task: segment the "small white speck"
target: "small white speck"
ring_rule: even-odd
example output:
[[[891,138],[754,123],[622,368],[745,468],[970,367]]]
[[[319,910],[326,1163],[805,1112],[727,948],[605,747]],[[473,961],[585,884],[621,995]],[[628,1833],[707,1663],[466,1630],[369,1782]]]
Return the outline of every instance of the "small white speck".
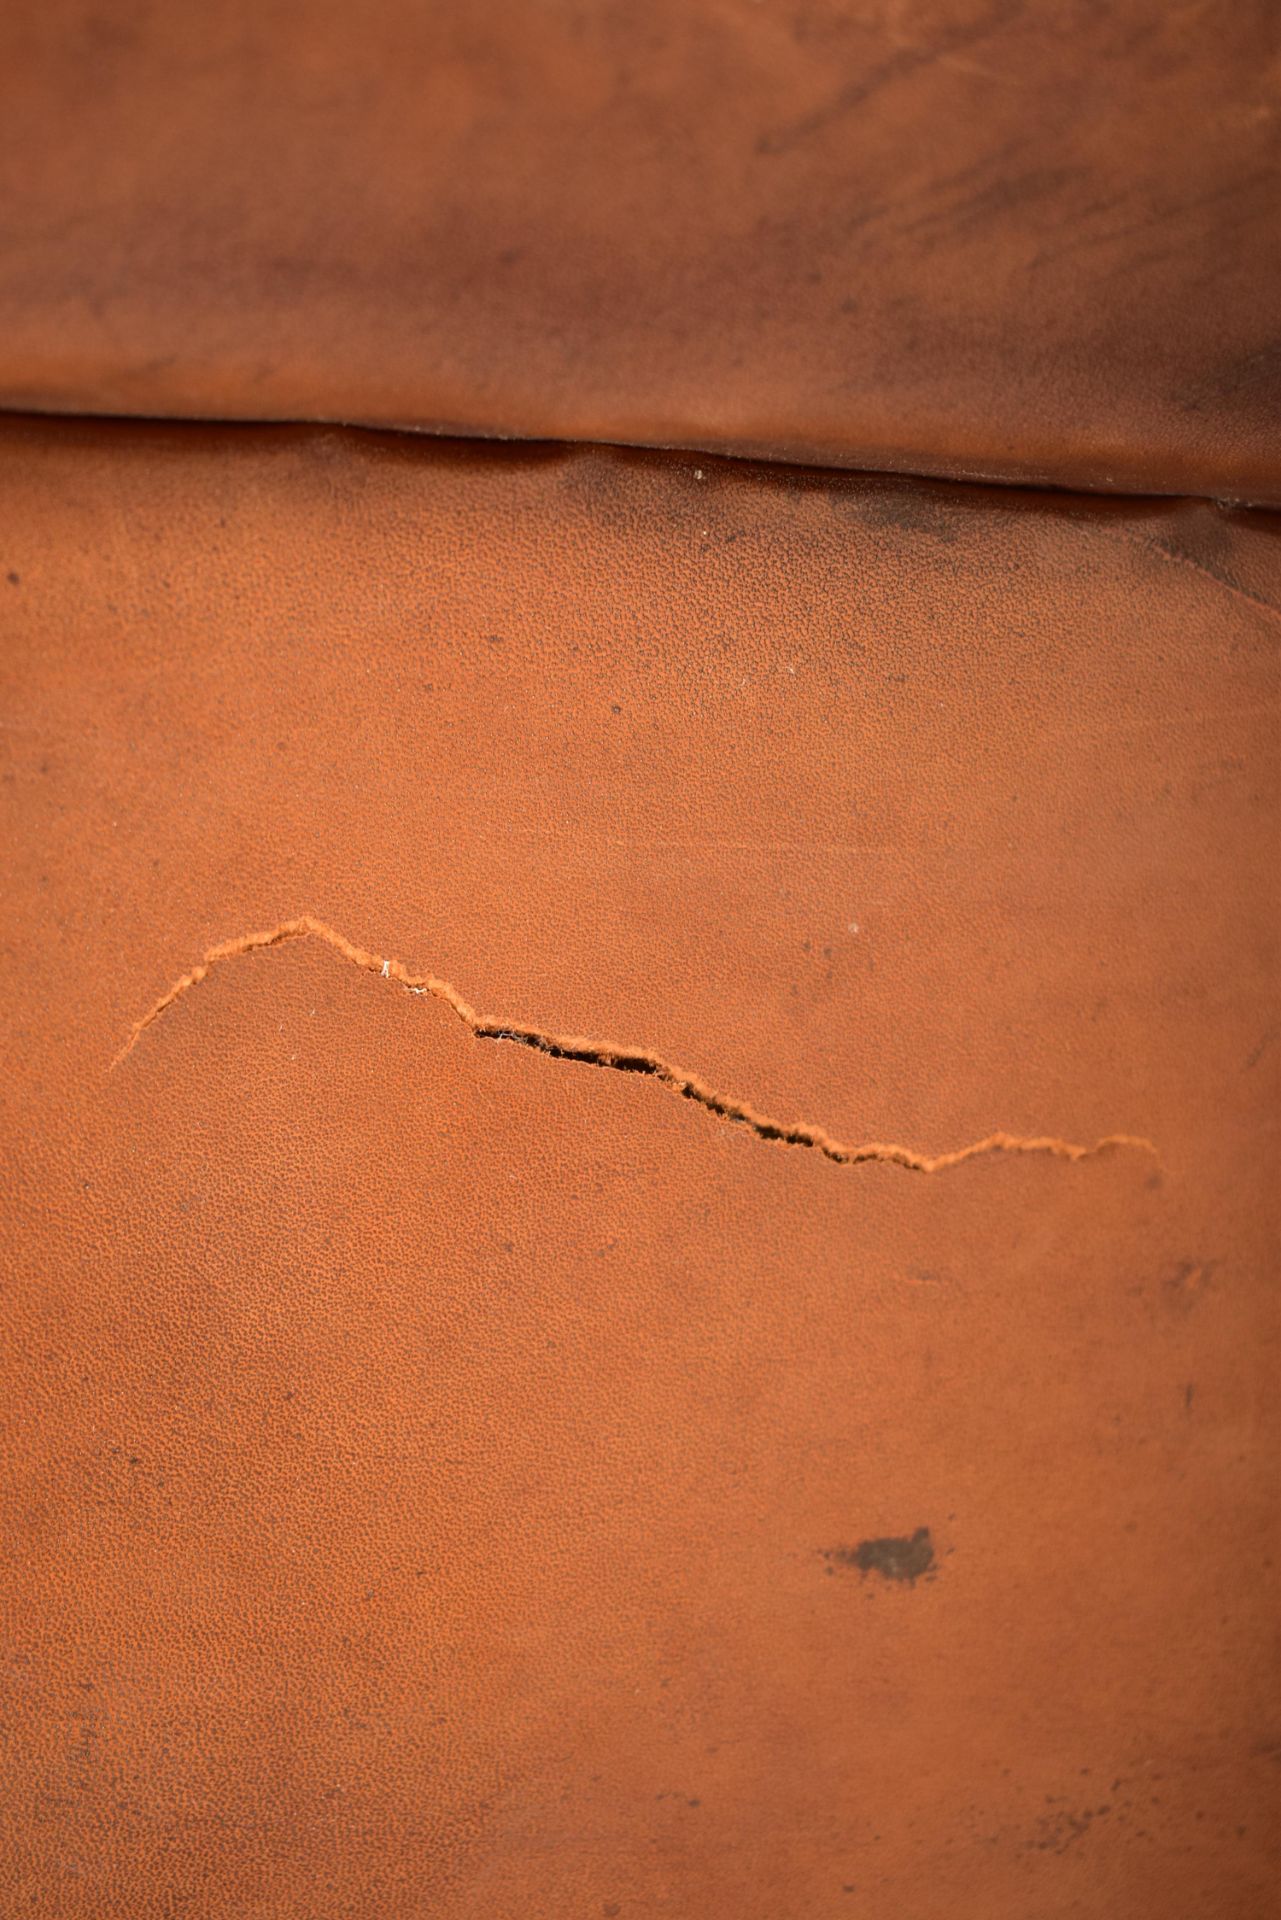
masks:
[[[855,935],[859,932],[859,927],[857,922],[850,922],[849,925],[848,930],[850,934]]]
[[[700,469],[694,469],[694,477],[696,481],[702,481],[704,478],[704,470]]]
[[[390,977],[390,961],[385,959],[382,966],[382,977],[385,979]]]

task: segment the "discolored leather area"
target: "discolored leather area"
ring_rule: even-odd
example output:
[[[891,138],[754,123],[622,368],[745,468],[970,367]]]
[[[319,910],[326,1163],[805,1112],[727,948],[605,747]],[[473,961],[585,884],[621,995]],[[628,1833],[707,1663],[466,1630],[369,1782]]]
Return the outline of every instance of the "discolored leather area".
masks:
[[[692,446],[829,465],[1280,503],[1280,16],[1272,0],[1037,4],[1013,0],[646,0],[646,5],[516,0],[203,0],[199,7],[91,0],[11,0],[0,18],[0,205],[0,405],[67,412],[353,421],[471,434]]]
[[[1276,1862],[1276,716],[1281,557],[1275,520],[1186,502],[1122,505],[610,451],[482,448],[337,431],[7,423],[0,432],[3,820],[3,1675],[5,1912],[103,1916],[675,1916],[1099,1914],[1142,1920],[1264,1915]],[[1001,1132],[1085,1146],[1116,1132],[1152,1140],[1080,1158],[995,1150],[931,1174],[778,1142],[624,1063],[627,1052],[661,1058],[761,1114],[937,1156]],[[494,1027],[579,1039],[575,1060],[470,1025],[427,974]],[[220,943],[229,947],[135,1033],[163,996]],[[333,933],[250,941],[308,915]]]

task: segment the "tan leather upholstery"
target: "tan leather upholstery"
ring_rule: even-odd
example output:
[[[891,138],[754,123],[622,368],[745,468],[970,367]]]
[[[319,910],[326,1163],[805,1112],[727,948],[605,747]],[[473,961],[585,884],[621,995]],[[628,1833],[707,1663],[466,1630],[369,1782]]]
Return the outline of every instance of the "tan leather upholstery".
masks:
[[[1277,520],[1202,504],[1111,503],[604,450],[508,450],[339,431],[9,422],[0,432],[5,892],[3,1146],[4,1911],[70,1920],[779,1916],[1264,1916],[1276,1886],[1276,1190]],[[993,1150],[935,1174],[779,1143],[618,1062],[610,1048],[659,1057],[767,1118],[933,1155],[1006,1133],[1084,1147],[1116,1132],[1151,1139],[1084,1157]],[[450,983],[488,1025],[577,1038],[588,1063],[476,1032],[391,964]],[[219,942],[242,945],[185,987],[111,1064],[169,987]],[[246,945],[306,913],[363,951],[317,935]]]
[[[139,0],[12,0],[0,13],[0,207],[0,404],[68,411],[358,421],[471,433],[674,444],[849,466],[1281,503],[1280,13],[1274,1],[942,0],[589,0],[210,0],[166,6]]]

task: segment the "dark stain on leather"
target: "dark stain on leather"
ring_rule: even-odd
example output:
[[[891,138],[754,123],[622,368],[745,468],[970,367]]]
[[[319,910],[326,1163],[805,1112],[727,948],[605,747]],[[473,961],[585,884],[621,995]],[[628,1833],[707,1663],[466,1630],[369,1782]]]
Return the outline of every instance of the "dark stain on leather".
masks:
[[[957,541],[964,528],[963,515],[935,489],[922,486],[906,487],[892,481],[884,485],[848,488],[833,497],[833,505],[852,515],[872,530],[893,535],[904,533],[925,535],[950,546]]]
[[[864,1575],[874,1571],[887,1580],[914,1586],[918,1578],[933,1577],[937,1567],[929,1528],[922,1526],[909,1536],[870,1538],[862,1541],[855,1547],[841,1547],[823,1551],[829,1574],[839,1568],[855,1569]]]

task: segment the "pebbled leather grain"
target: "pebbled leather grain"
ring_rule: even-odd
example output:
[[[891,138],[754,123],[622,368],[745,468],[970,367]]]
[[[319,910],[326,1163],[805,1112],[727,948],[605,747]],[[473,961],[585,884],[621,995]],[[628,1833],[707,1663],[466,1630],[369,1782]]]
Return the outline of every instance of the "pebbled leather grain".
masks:
[[[77,412],[351,421],[493,435],[697,446],[834,465],[1281,503],[1281,363],[1278,359],[1281,19],[1273,0],[1036,4],[1024,0],[647,0],[645,5],[513,0],[203,0],[199,6],[11,0],[0,14],[0,205],[0,405]]]
[[[1263,1916],[1276,1876],[1276,711],[1281,562],[1276,520],[1184,502],[1118,505],[670,457],[421,443],[352,432],[7,422],[0,430],[3,1289],[3,1910],[75,1920],[723,1916]],[[1156,1143],[1081,1160],[993,1153],[935,1174],[833,1161],[735,1124],[647,1076],[476,1036],[436,994],[410,992],[389,962],[445,981],[492,1021],[661,1056],[764,1113],[937,1154],[1002,1130],[1084,1143],[1118,1130]],[[311,935],[225,956],[169,1003],[112,1069],[137,1022],[211,948],[310,913],[372,961]]]

